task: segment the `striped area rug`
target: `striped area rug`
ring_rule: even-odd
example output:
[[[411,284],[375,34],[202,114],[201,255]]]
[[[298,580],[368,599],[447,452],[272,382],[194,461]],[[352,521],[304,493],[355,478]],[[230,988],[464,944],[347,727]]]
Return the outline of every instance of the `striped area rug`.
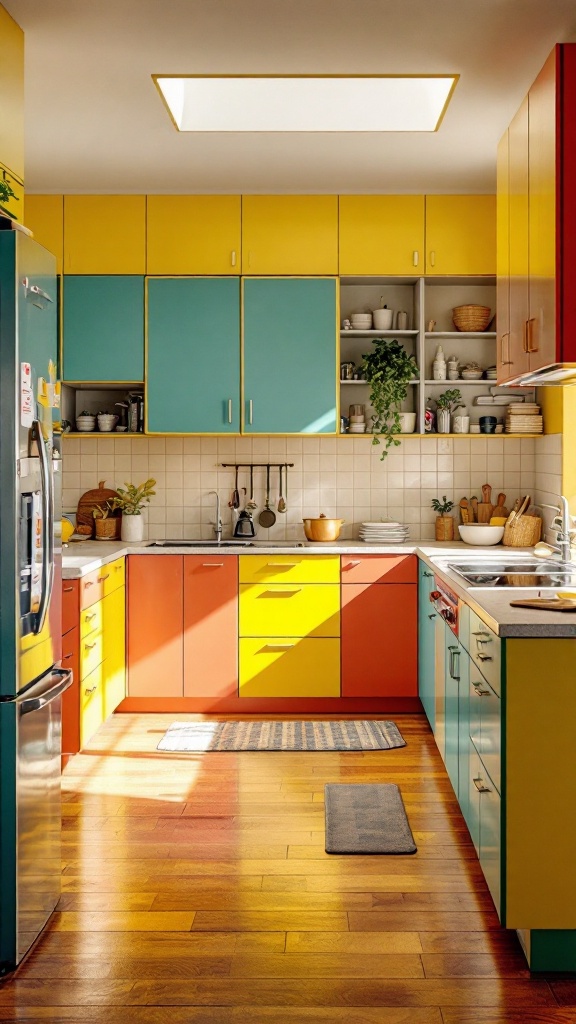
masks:
[[[405,742],[394,722],[388,721],[236,721],[214,722],[176,722],[171,725],[158,745],[157,750],[175,752],[240,751],[326,751],[381,750],[405,746]]]

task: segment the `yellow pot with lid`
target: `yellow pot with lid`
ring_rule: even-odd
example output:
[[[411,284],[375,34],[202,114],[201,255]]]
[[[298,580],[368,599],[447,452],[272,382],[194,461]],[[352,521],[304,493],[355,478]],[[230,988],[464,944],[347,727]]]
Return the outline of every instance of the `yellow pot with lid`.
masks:
[[[329,518],[322,514],[317,518],[307,518],[303,519],[304,530],[306,538],[310,541],[319,542],[328,542],[337,540],[342,526],[345,522],[343,519]]]

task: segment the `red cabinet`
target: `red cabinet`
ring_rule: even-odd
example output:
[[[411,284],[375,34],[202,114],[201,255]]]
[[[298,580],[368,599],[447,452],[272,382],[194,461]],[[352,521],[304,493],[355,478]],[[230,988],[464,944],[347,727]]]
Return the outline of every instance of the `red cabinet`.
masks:
[[[159,556],[143,555],[131,555],[128,561],[128,602],[127,625],[128,680],[128,695],[143,697],[179,697],[183,695],[183,556],[163,554]]]
[[[62,697],[62,755],[65,761],[80,750],[79,688],[80,684],[79,651],[79,625],[66,629],[68,623],[63,613],[62,668],[73,672],[73,684],[65,691]],[[64,581],[63,593],[69,592],[70,586],[68,581]],[[75,590],[77,600],[78,589],[76,585]],[[74,619],[77,623],[77,611]]]
[[[238,557],[229,555],[220,558],[216,555],[192,555],[184,557],[184,641],[184,697],[235,697],[238,693]]]
[[[341,623],[342,697],[417,697],[417,558],[412,555],[383,555],[379,556],[345,556],[342,560],[342,600]]]

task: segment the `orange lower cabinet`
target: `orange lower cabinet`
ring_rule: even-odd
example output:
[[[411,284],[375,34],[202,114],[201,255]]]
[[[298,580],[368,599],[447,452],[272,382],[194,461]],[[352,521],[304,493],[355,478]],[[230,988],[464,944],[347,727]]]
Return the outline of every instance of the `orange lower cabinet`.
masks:
[[[192,555],[184,557],[184,697],[235,697],[238,693],[238,557],[229,555],[221,556],[215,555]]]
[[[128,674],[128,695],[142,697],[181,697],[183,693],[183,556],[162,554],[158,556],[142,555],[129,555],[128,564],[127,636]]]
[[[80,748],[80,704],[79,689],[80,685],[79,660],[79,629],[76,625],[62,637],[62,668],[73,672],[73,684],[65,691],[62,697],[62,756],[72,755],[78,752]]]
[[[79,606],[79,580],[62,580],[62,635],[66,634],[70,630],[78,624]]]
[[[342,617],[341,621],[342,663],[342,697],[396,697],[417,696],[417,587],[412,584],[347,584],[342,586]]]
[[[417,556],[412,554],[386,555],[350,555],[342,556],[341,573],[341,580],[343,584],[354,583],[373,583],[400,584],[417,582],[418,562]]]

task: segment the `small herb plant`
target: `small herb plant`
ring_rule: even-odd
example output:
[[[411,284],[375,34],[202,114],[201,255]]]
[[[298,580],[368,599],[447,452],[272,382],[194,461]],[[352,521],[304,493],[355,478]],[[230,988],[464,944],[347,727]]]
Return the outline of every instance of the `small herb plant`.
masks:
[[[440,516],[449,515],[454,507],[455,503],[448,500],[445,494],[441,500],[438,498],[432,499],[431,504],[432,509]]]
[[[93,515],[94,519],[100,519],[104,520],[119,507],[117,497],[112,499],[108,499],[103,505],[97,505],[93,510]]]
[[[408,354],[402,345],[396,340],[380,338],[374,340],[373,349],[370,353],[363,355],[362,369],[370,386],[370,402],[374,411],[372,416],[373,434],[372,444],[376,445],[380,444],[379,433],[385,437],[385,448],[380,459],[385,459],[391,446],[400,444],[400,440],[395,436],[401,432],[400,414],[401,404],[406,397],[410,381],[418,375],[418,368],[413,356]]]
[[[153,489],[157,481],[151,478],[146,481],[137,487],[132,484],[126,483],[124,488],[117,488],[117,497],[111,500],[116,503],[116,507],[121,508],[123,515],[141,515],[145,507],[150,501],[152,496],[156,493]]]
[[[4,179],[0,178],[0,203],[6,203],[12,198],[19,202],[19,197],[15,193],[10,184]]]
[[[457,389],[449,389],[439,395],[436,399],[437,408],[453,413],[458,407],[464,407],[462,400],[461,390]]]

